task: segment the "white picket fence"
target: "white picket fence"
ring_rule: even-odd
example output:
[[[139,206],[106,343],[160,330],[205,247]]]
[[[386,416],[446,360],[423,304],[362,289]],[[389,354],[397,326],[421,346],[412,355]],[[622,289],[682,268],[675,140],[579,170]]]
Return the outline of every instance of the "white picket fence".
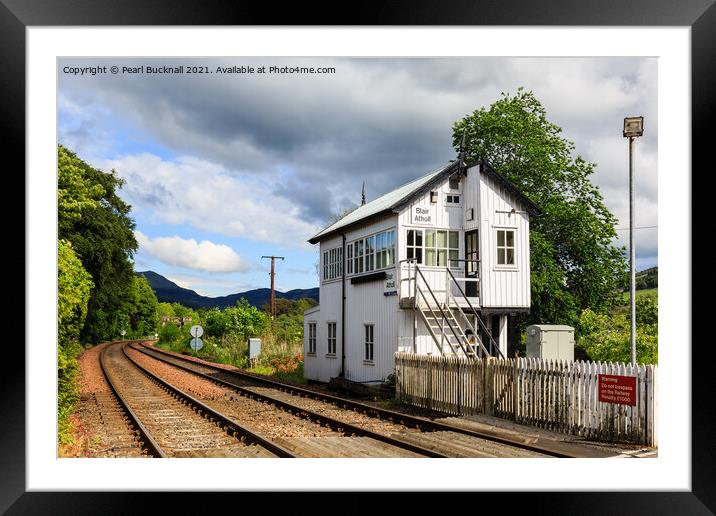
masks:
[[[657,446],[657,366],[641,364],[633,366],[621,363],[549,361],[525,358],[501,359],[492,358],[472,360],[463,358],[396,353],[396,395],[403,402],[453,415],[488,414],[551,430],[583,436],[590,439],[614,442],[630,442]],[[636,377],[636,406],[600,402],[598,398],[598,374],[606,374]]]

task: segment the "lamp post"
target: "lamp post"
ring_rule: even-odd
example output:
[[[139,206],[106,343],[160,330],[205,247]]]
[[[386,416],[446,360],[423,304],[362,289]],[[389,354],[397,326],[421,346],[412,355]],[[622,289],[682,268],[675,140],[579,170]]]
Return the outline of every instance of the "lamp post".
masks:
[[[630,332],[631,354],[631,364],[636,366],[636,322],[635,299],[635,256],[634,233],[634,200],[633,177],[633,159],[634,139],[643,135],[643,116],[629,117],[624,118],[623,136],[629,139],[629,230],[630,252]]]

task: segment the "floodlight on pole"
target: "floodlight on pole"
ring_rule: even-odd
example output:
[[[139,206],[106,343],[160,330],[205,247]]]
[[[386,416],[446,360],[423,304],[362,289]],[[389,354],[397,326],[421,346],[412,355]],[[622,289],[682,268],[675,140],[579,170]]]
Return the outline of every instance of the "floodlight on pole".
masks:
[[[623,136],[629,139],[629,225],[630,259],[630,327],[631,364],[636,366],[636,334],[635,283],[635,256],[634,233],[634,199],[633,176],[633,159],[634,139],[643,135],[643,116],[629,117],[624,118]]]

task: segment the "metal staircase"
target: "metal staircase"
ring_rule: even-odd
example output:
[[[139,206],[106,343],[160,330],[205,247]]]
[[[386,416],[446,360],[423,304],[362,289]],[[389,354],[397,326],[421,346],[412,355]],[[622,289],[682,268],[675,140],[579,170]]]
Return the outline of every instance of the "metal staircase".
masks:
[[[442,355],[462,356],[473,359],[488,356],[494,356],[505,358],[491,334],[485,326],[476,309],[472,304],[450,269],[446,267],[445,286],[445,294],[442,300],[431,287],[419,265],[412,260],[405,260],[408,264],[408,288],[411,295],[401,304],[402,308],[412,308],[415,318],[423,321],[431,337]],[[477,321],[479,329],[488,337],[488,348],[482,343],[481,333],[473,326],[473,321]],[[417,325],[414,320],[414,342],[416,342],[416,329]],[[452,285],[456,286],[457,296],[453,294]],[[465,277],[459,279],[465,282]]]

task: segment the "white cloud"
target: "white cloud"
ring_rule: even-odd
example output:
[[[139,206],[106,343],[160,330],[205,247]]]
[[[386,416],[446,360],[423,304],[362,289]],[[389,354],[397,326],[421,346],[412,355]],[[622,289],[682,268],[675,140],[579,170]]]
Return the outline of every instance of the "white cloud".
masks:
[[[199,230],[297,248],[308,248],[307,240],[317,231],[317,227],[302,220],[297,207],[290,204],[287,200],[272,193],[276,178],[249,176],[228,172],[220,165],[196,158],[185,157],[172,161],[163,160],[155,155],[145,153],[138,155],[132,155],[113,160],[103,160],[98,164],[105,169],[115,169],[119,176],[127,180],[122,194],[136,211],[145,211],[153,221],[177,225],[188,224]]]
[[[656,224],[657,192],[657,58],[499,58],[355,59],[323,58],[245,58],[247,64],[310,63],[336,67],[337,74],[307,77],[229,76],[175,80],[169,78],[127,79],[120,76],[60,77],[61,122],[61,137],[88,155],[112,156],[105,127],[117,128],[119,122],[171,151],[193,156],[168,162],[151,155],[130,156],[108,163],[128,180],[126,190],[135,209],[147,209],[158,222],[193,225],[197,229],[299,247],[330,214],[359,201],[363,180],[370,200],[452,158],[451,126],[459,118],[500,98],[500,92],[515,92],[519,85],[533,91],[546,108],[548,119],[564,129],[563,136],[576,143],[576,153],[599,165],[592,178],[622,226],[628,225],[627,148],[620,132],[623,116],[644,115],[646,131],[638,143],[636,171],[637,225]],[[656,252],[657,231],[640,231],[639,248]],[[71,58],[67,64],[99,64],[85,58]],[[211,64],[234,63],[232,59],[214,59]]]
[[[135,236],[140,246],[140,250],[145,252],[167,265],[211,272],[243,272],[249,268],[231,247],[221,244],[216,244],[207,240],[199,242],[193,239],[184,239],[177,236],[149,238],[140,231],[135,231]]]

